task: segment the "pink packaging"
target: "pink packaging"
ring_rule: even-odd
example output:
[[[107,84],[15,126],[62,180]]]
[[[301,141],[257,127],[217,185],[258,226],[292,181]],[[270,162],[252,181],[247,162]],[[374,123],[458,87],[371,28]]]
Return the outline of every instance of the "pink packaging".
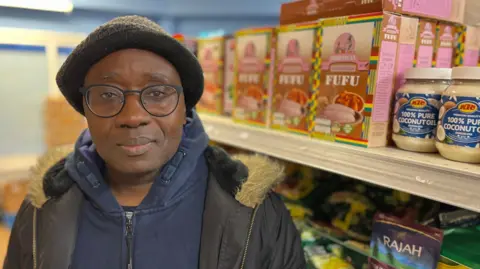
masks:
[[[320,82],[318,87],[313,87],[311,116],[310,127],[311,135],[315,138],[364,147],[382,147],[387,145],[390,127],[392,97],[396,85],[398,65],[402,71],[413,65],[416,31],[418,27],[418,19],[385,12],[327,19],[321,20],[322,34],[322,45],[320,51],[321,65],[318,69],[320,73]]]
[[[409,15],[418,17],[436,19],[444,21],[459,23],[463,23],[465,16],[465,0],[383,0],[384,10],[396,13]]]
[[[405,16],[402,17],[403,22],[400,27],[399,42],[397,53],[395,92],[405,83],[404,75],[406,71],[414,66],[417,40],[417,36],[419,21],[419,19]]]
[[[226,116],[231,116],[233,108],[234,83],[235,46],[235,37],[230,37],[225,39],[224,58],[224,90],[223,92],[224,96],[223,111]]]
[[[477,66],[479,57],[480,41],[479,43],[480,35],[480,27],[460,25],[462,26],[457,26],[456,35],[456,49],[455,66]]]
[[[417,37],[416,42],[415,63],[415,67],[424,68],[429,68],[433,66],[434,50],[435,46],[436,34],[436,28],[437,22],[431,20],[421,19],[418,26]]]
[[[434,67],[443,68],[452,68],[454,63],[455,47],[455,31],[456,27],[452,24],[443,22],[439,22],[437,25],[437,29],[435,47],[434,63]]]

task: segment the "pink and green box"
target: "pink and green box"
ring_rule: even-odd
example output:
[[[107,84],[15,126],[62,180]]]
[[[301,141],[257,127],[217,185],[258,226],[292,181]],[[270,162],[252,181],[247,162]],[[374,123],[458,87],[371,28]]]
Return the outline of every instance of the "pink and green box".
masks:
[[[276,28],[272,27],[265,27],[261,28],[251,28],[241,30],[235,33],[235,62],[234,91],[233,116],[234,121],[254,126],[265,127],[269,126],[272,89],[273,82],[275,51]]]
[[[415,35],[401,33],[407,29],[418,29],[418,19],[385,12],[375,13],[326,19],[321,21],[321,29],[322,33],[320,55],[321,66],[319,87],[313,92],[310,102],[310,132],[313,137],[331,141],[365,147],[381,147],[387,145],[392,98],[397,78],[397,70],[400,65],[401,72],[413,64],[413,58],[415,50]]]
[[[455,66],[476,66],[478,65],[480,42],[479,43],[480,37],[480,28],[473,26],[460,25],[456,27],[456,38],[455,61]]]

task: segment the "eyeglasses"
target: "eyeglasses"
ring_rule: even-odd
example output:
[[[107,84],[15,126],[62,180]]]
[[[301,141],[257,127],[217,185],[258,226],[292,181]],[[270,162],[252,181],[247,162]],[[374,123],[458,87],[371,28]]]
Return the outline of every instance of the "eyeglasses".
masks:
[[[150,115],[158,117],[164,117],[169,115],[174,112],[178,105],[179,101],[179,97],[183,90],[182,86],[170,85],[155,85],[149,86],[139,91],[133,90],[123,90],[115,86],[109,85],[98,84],[85,87],[80,89],[80,92],[84,95],[87,106],[92,113],[99,117],[106,118],[113,117],[119,114],[125,105],[125,96],[128,94],[139,94],[141,103],[143,107]]]

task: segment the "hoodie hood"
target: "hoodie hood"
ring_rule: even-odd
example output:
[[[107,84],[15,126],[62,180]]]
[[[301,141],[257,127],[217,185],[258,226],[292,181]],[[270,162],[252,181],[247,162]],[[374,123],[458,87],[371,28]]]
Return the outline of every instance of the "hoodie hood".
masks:
[[[223,189],[235,197],[238,202],[243,205],[252,208],[262,203],[268,192],[284,179],[284,167],[280,163],[262,155],[256,154],[241,154],[230,156],[224,151],[217,147],[209,147],[205,152],[206,157],[212,169],[220,171],[222,177],[219,177],[224,184]],[[65,175],[65,158],[71,159],[72,153],[74,149],[73,145],[65,145],[67,146],[56,147],[49,150],[38,159],[37,163],[32,169],[30,176],[30,183],[28,193],[28,201],[36,208],[41,208],[51,199],[59,198],[72,187],[72,181],[70,177]],[[238,171],[243,171],[246,169],[247,173],[238,173]]]
[[[204,179],[208,173],[207,165],[203,154],[208,145],[209,139],[197,114],[193,112],[191,117],[187,119],[187,123],[184,128],[183,133],[182,140],[177,151],[171,159],[164,165],[157,176],[151,189],[143,201],[137,208],[138,210],[165,207],[179,200],[195,186],[200,183],[197,176],[191,176],[192,174],[199,175]],[[96,147],[91,138],[88,128],[80,136],[75,144],[74,153],[68,156],[66,162],[65,166],[68,173],[91,202],[102,211],[113,214],[123,212],[122,207],[118,203],[103,176],[104,175],[105,163],[96,151]]]

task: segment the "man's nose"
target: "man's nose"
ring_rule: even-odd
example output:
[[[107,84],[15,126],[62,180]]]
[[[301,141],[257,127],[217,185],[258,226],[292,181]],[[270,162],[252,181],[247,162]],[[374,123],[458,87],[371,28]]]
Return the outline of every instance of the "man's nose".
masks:
[[[122,110],[119,115],[117,115],[116,119],[116,123],[117,127],[122,128],[137,128],[141,126],[144,126],[149,124],[151,120],[150,114],[146,111],[141,103],[140,96],[137,94],[126,94],[124,101],[124,106]]]

